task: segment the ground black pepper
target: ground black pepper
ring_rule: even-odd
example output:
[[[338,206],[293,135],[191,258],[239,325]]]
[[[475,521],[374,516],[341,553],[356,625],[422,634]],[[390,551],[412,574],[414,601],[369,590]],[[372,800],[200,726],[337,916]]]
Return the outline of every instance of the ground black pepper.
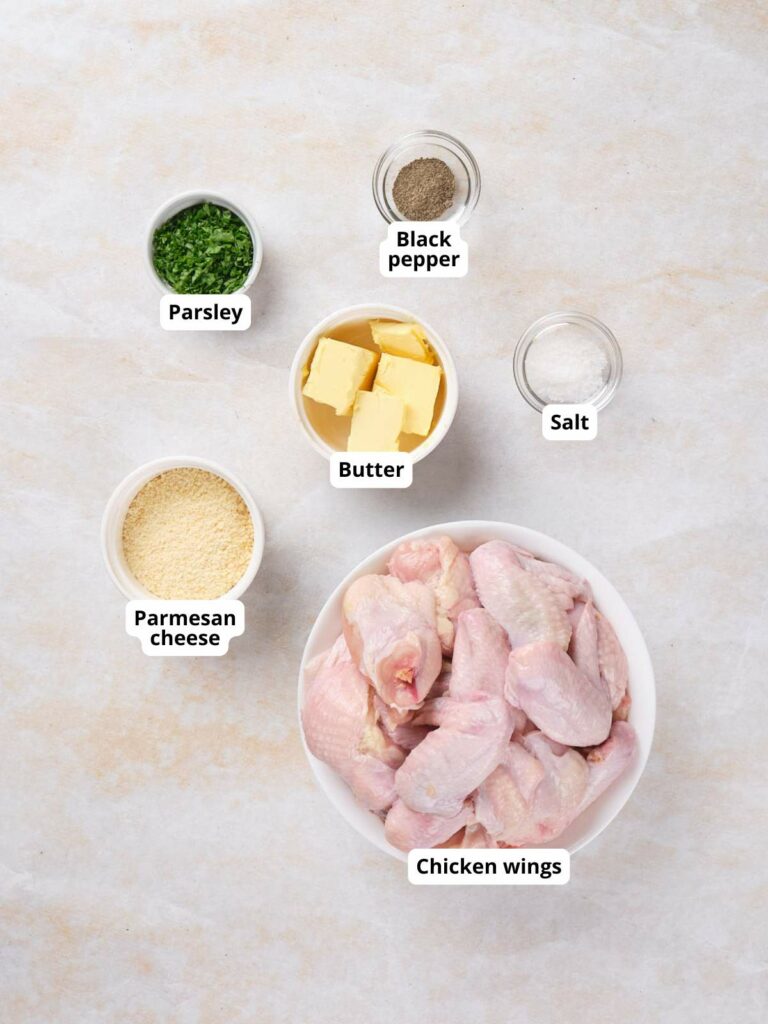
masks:
[[[453,173],[445,162],[437,158],[418,158],[403,167],[396,176],[393,188],[393,198],[399,212],[406,220],[419,221],[429,221],[437,219],[452,205],[456,183]]]

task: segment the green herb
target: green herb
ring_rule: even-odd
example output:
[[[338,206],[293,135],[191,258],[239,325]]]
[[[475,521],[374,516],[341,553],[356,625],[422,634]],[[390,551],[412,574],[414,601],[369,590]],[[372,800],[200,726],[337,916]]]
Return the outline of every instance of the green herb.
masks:
[[[247,226],[232,210],[210,203],[201,203],[181,211],[159,227],[153,235],[153,264],[160,277],[176,292],[182,294],[226,294],[234,292],[242,286],[253,266],[253,242]]]

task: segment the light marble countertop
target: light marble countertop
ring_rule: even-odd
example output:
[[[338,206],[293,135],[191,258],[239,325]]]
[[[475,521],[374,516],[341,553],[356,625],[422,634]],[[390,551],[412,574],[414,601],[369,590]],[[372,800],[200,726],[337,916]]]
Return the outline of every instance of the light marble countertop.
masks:
[[[4,1024],[191,1024],[513,1022],[756,1022],[768,1018],[766,575],[766,157],[768,153],[768,7],[745,0],[451,4],[116,2],[94,5],[35,1],[4,10],[2,32],[3,277],[2,416],[3,625],[0,724],[0,1016]],[[638,618],[656,665],[659,705],[656,742],[644,779],[620,817],[575,863],[566,889],[411,889],[401,866],[363,844],[315,787],[300,746],[295,711],[296,669],[311,622],[337,580],[376,546],[419,526],[459,518],[497,518],[535,527],[579,550],[613,580]],[[184,451],[218,460],[248,480],[264,512],[269,539],[262,570],[247,598],[248,630],[223,660],[147,659],[122,629],[123,604],[102,566],[98,538],[101,511],[115,483],[143,461]],[[452,347],[462,384],[459,412],[446,442],[422,464],[410,492],[337,492],[289,414],[286,371],[305,331],[336,307],[363,301],[395,302],[426,318]],[[254,325],[246,334],[164,334],[141,255],[147,218],[172,193],[203,184],[243,198],[263,229],[266,261],[253,293]],[[472,266],[466,280],[396,281],[379,277],[376,250],[385,230],[369,193],[373,163],[391,140],[416,127],[440,127],[468,142],[484,173],[480,205],[465,230]],[[613,328],[625,354],[625,379],[592,444],[547,444],[511,378],[514,342],[531,320],[558,307],[591,311]]]

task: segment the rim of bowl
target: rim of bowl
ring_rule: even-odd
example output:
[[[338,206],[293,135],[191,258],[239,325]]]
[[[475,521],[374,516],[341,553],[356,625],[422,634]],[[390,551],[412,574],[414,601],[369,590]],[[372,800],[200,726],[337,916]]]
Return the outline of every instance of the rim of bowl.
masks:
[[[388,317],[399,321],[416,323],[423,328],[440,361],[445,377],[445,401],[442,413],[432,432],[410,453],[414,465],[432,452],[445,437],[453,421],[457,409],[459,389],[457,372],[450,352],[439,334],[426,322],[403,308],[387,304],[363,303],[339,309],[318,322],[302,341],[294,357],[289,376],[289,395],[291,403],[304,433],[313,448],[328,460],[336,450],[321,438],[310,422],[304,406],[302,391],[302,372],[312,347],[320,335],[332,328],[352,320]]]
[[[216,462],[201,457],[180,455],[162,457],[148,462],[136,468],[119,483],[110,496],[103,514],[100,533],[102,553],[107,570],[114,584],[127,600],[163,600],[139,583],[125,564],[122,554],[122,527],[130,503],[141,488],[150,480],[162,473],[175,468],[197,468],[206,470],[222,478],[236,490],[248,508],[253,525],[254,539],[251,557],[244,573],[231,589],[216,600],[241,598],[257,575],[262,560],[265,542],[265,528],[260,510],[251,492],[241,479]]]
[[[602,822],[597,822],[585,837],[567,843],[568,833],[579,820],[604,806],[614,790],[611,786],[559,836],[538,848],[566,847],[572,855],[590,844],[604,832],[628,804],[645,770],[654,739],[656,712],[655,678],[649,651],[637,621],[621,595],[607,578],[585,557],[555,538],[528,527],[492,520],[461,520],[436,524],[410,532],[381,546],[351,569],[331,592],[316,617],[305,644],[299,668],[297,695],[297,714],[302,745],[316,783],[336,811],[358,835],[395,859],[406,861],[408,855],[387,842],[380,819],[357,802],[343,780],[327,765],[312,754],[307,745],[301,715],[304,698],[304,676],[307,663],[321,650],[313,650],[335,605],[339,616],[342,595],[355,579],[369,572],[381,571],[392,551],[403,542],[444,533],[448,535],[471,532],[486,539],[508,539],[508,532],[513,531],[517,542],[537,555],[543,542],[544,557],[558,560],[587,579],[595,592],[596,604],[604,610],[610,604],[610,620],[626,649],[631,641],[632,657],[628,656],[631,688],[640,685],[645,697],[645,725],[642,733],[637,728],[638,745],[632,764],[615,783],[625,782],[623,797]],[[363,830],[362,821],[374,819],[380,826],[372,836]],[[633,714],[631,709],[629,719],[632,725]]]
[[[187,294],[175,292],[160,276],[155,269],[153,259],[153,240],[155,231],[168,220],[183,210],[204,202],[208,202],[230,209],[245,223],[251,235],[253,247],[253,261],[251,269],[243,285],[233,292],[224,294],[243,294],[251,287],[260,271],[263,259],[263,245],[261,235],[255,220],[248,210],[241,203],[232,200],[213,190],[205,189],[194,189],[180,192],[159,206],[148,223],[144,254],[146,266],[151,278],[163,294]]]
[[[613,332],[599,319],[589,314],[576,311],[557,311],[540,317],[529,326],[520,338],[515,348],[513,360],[513,373],[518,390],[527,403],[538,412],[542,412],[547,404],[530,387],[525,370],[525,362],[529,349],[544,329],[557,325],[568,323],[588,326],[597,331],[605,342],[609,363],[609,375],[601,390],[593,398],[590,402],[598,411],[606,407],[613,398],[622,378],[623,372],[623,359],[621,349]]]
[[[384,188],[386,173],[394,159],[410,146],[421,144],[429,144],[432,139],[437,146],[441,144],[452,152],[464,165],[467,172],[468,190],[467,200],[459,215],[434,222],[447,224],[454,223],[458,226],[465,224],[476,207],[481,193],[482,181],[479,166],[473,154],[466,145],[450,134],[439,130],[422,129],[408,133],[397,140],[386,149],[375,165],[372,180],[373,195],[378,210],[387,223],[399,222],[408,223],[407,219],[399,215],[399,211],[388,204]]]

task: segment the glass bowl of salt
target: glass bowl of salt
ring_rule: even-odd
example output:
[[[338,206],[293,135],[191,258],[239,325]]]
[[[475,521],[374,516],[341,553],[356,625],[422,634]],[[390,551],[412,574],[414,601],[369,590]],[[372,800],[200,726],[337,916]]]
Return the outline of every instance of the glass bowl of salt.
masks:
[[[515,380],[521,395],[539,413],[549,404],[592,404],[598,411],[609,404],[622,377],[622,354],[615,336],[601,321],[591,315],[572,311],[548,314],[535,321],[521,337],[515,350],[513,367]]]

